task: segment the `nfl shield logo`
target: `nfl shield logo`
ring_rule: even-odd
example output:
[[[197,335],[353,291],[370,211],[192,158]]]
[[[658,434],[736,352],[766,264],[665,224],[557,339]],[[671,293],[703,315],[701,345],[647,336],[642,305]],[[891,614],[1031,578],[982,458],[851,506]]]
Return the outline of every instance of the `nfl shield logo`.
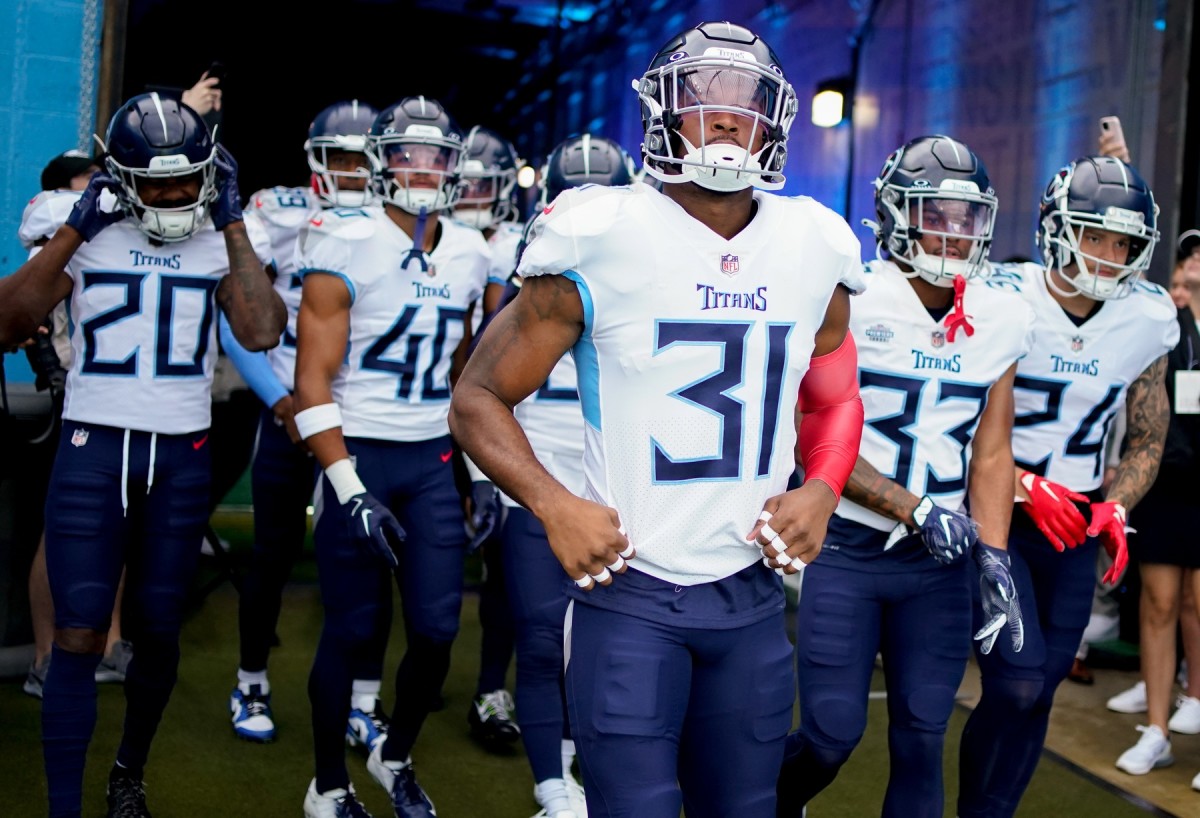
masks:
[[[940,348],[944,346],[946,338],[944,331],[936,330],[931,333],[931,343],[933,348]]]
[[[87,444],[89,434],[88,429],[78,428],[74,430],[71,439],[71,443],[76,447],[81,447]]]
[[[731,276],[739,273],[739,256],[731,254],[726,254],[721,256],[721,273]]]
[[[1074,352],[1079,352],[1083,349],[1084,343],[1083,337],[1078,335],[1071,338],[1071,350]]]

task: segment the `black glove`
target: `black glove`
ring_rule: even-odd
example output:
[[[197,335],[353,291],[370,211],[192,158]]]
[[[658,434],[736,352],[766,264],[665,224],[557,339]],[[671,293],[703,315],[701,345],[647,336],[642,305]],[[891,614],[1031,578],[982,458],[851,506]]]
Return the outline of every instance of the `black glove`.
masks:
[[[1007,624],[1014,652],[1022,650],[1024,638],[1022,616],[1017,596],[1017,592],[1010,573],[1010,559],[1007,552],[979,542],[972,553],[979,571],[983,611],[986,624],[973,638],[980,641],[980,652],[986,655],[990,652],[999,634],[1000,629]]]
[[[81,234],[88,243],[105,228],[124,219],[126,215],[119,205],[117,195],[121,189],[117,180],[102,171],[98,171],[92,175],[86,188],[68,216],[66,223]],[[104,207],[111,207],[111,210],[101,207],[101,196],[107,190],[112,196],[112,201],[103,201]]]
[[[473,553],[494,533],[499,517],[500,505],[498,491],[493,483],[486,481],[474,481],[472,485],[472,504],[471,527],[474,532],[468,546],[468,552]]]
[[[210,212],[214,227],[218,230],[223,230],[231,223],[244,220],[237,180],[238,167],[236,161],[223,145],[218,145],[214,159],[217,181],[217,195],[211,206]]]
[[[352,496],[342,507],[348,515],[350,532],[356,543],[366,551],[386,562],[389,568],[396,569],[399,563],[396,551],[405,541],[406,534],[391,511],[368,492]]]
[[[929,497],[924,496],[913,513],[913,517],[920,529],[922,540],[930,554],[938,561],[946,565],[955,564],[973,550],[978,542],[978,536],[975,524],[968,515],[938,506]]]

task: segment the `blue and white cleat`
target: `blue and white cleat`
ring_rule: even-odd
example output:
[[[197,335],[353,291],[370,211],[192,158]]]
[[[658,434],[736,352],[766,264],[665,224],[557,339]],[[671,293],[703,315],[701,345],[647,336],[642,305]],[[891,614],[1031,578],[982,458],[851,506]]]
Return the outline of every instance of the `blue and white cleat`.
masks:
[[[240,684],[231,692],[230,703],[231,720],[234,732],[238,737],[251,742],[266,743],[273,741],[275,736],[275,730],[270,703],[270,694],[262,692],[262,686],[255,683],[244,687]]]
[[[436,818],[436,810],[432,802],[416,780],[410,758],[401,764],[383,761],[382,751],[386,738],[372,749],[367,762],[368,773],[390,794],[395,818]]]
[[[352,707],[348,719],[346,737],[347,745],[351,747],[360,747],[365,752],[369,754],[387,735],[389,721],[382,708],[382,703],[377,699],[371,709],[367,710],[357,707]]]
[[[306,795],[303,809],[305,818],[373,818],[370,814],[356,798],[352,785],[349,790],[335,789],[319,794],[316,789],[316,780],[312,779]]]

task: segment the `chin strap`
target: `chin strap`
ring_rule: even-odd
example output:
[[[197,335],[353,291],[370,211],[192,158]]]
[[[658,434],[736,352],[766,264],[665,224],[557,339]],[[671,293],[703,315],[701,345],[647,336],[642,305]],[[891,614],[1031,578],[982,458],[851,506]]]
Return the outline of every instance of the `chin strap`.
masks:
[[[961,274],[955,276],[953,286],[954,290],[953,309],[946,317],[944,321],[947,331],[947,341],[953,342],[959,328],[963,329],[967,337],[973,336],[975,329],[969,322],[970,316],[965,313],[964,304],[964,295],[967,282]]]
[[[422,272],[429,272],[429,263],[423,249],[425,232],[428,218],[428,212],[426,207],[421,207],[418,212],[412,246],[401,265],[401,269],[407,269],[410,263],[415,259],[420,265]]]

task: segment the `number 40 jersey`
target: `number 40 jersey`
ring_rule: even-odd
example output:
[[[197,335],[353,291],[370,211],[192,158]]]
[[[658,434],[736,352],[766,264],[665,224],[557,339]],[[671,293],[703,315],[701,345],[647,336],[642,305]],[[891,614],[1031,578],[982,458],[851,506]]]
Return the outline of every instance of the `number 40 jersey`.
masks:
[[[808,370],[817,331],[838,285],[861,290],[860,246],[845,222],[815,201],[754,192],[757,211],[749,225],[729,241],[716,234],[659,191],[641,184],[615,188],[585,186],[565,191],[537,219],[517,272],[522,276],[562,275],[574,281],[584,308],[584,330],[573,351],[585,424],[585,498],[616,508],[637,553],[635,568],[656,578],[686,586],[721,580],[762,559],[757,547],[745,539],[767,499],[783,492],[795,466],[795,409],[800,381]]]
[[[1019,291],[1036,312],[1034,350],[1019,364],[1015,386],[1014,455],[1017,465],[1078,492],[1097,490],[1103,479],[1105,444],[1114,415],[1122,407],[1128,387],[1148,366],[1175,347],[1179,339],[1177,312],[1164,289],[1150,282],[1137,282],[1128,298],[1103,303],[1099,310],[1078,327],[1051,296],[1042,268],[1035,264],[995,265],[988,282]]]
[[[993,384],[1018,360],[1031,350],[1034,313],[1017,294],[990,286],[988,280],[971,280],[965,290],[964,307],[976,332],[969,337],[960,327],[952,341],[945,325],[932,317],[907,279],[891,261],[869,263],[866,291],[853,301],[850,325],[858,347],[860,391],[866,413],[860,455],[881,473],[919,497],[927,494],[943,507],[960,510],[966,493],[971,443]],[[897,522],[843,498],[836,511],[839,516],[884,532],[893,529]]]

